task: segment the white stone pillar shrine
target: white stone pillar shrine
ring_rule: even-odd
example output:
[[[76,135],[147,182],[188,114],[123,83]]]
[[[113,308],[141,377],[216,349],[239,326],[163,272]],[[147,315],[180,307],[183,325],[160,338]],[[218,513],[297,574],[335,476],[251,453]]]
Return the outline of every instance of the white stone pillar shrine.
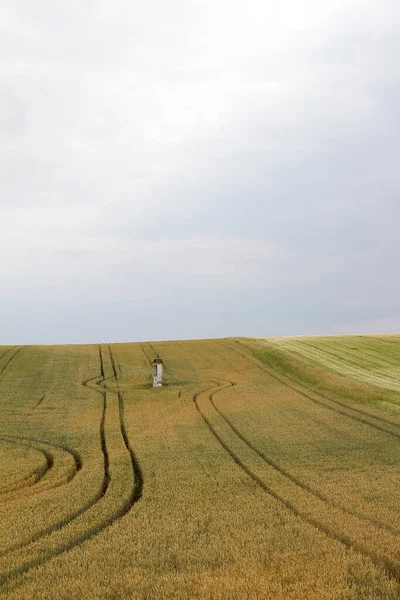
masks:
[[[163,371],[163,362],[161,358],[157,357],[158,358],[155,358],[152,364],[153,368],[153,387],[159,387],[163,385],[162,381]]]

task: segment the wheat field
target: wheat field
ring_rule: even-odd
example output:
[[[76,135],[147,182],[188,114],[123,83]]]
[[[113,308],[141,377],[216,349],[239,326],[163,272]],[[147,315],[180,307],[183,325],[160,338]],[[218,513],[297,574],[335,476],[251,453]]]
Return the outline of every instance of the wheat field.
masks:
[[[400,377],[400,336],[334,336],[299,338],[231,338],[216,340],[62,346],[0,347],[0,597],[18,600],[131,599],[354,599],[400,599]],[[165,386],[153,389],[151,361],[157,354],[164,360]]]

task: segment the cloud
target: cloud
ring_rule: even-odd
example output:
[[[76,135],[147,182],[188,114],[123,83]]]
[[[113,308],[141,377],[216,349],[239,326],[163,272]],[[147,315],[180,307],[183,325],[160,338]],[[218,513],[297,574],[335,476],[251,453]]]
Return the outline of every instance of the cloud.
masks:
[[[284,0],[280,3],[176,0],[135,5],[127,1],[84,3],[74,0],[62,7],[45,0],[32,4],[25,0],[4,1],[0,10],[0,245],[4,311],[14,314],[3,334],[11,341],[23,340],[29,323],[30,341],[67,341],[85,332],[87,342],[95,338],[99,322],[110,321],[109,338],[151,337],[145,326],[159,297],[167,298],[164,337],[208,335],[323,332],[345,324],[395,318],[399,313],[397,225],[400,216],[397,124],[400,91],[397,49],[400,8],[390,0],[328,2]],[[51,325],[36,319],[41,306],[60,315]],[[35,295],[35,305],[21,303],[24,289]],[[72,325],[62,321],[70,306],[74,314]],[[96,302],[99,309],[97,317],[84,311]],[[189,318],[196,306],[196,320]]]

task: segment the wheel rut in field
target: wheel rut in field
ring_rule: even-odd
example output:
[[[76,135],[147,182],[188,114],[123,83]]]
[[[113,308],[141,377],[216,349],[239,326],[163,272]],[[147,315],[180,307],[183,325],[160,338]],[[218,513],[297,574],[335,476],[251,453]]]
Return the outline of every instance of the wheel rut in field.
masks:
[[[356,511],[350,510],[329,498],[303,481],[269,457],[265,453],[261,451],[234,425],[232,421],[217,405],[214,399],[215,392],[209,394],[209,400],[213,408],[225,422],[235,435],[241,439],[248,448],[256,454],[264,462],[270,466],[276,471],[289,480],[295,485],[324,503],[350,516],[365,522],[379,529],[382,529],[396,536],[400,534],[399,530],[379,520],[363,515]],[[225,382],[232,386],[237,385],[233,382]]]
[[[45,460],[45,464],[32,470],[31,475],[23,478],[20,483],[0,491],[3,503],[11,501],[15,498],[14,492],[20,493],[23,488],[25,491],[25,496],[31,496],[54,489],[71,481],[82,467],[82,460],[78,452],[68,446],[25,436],[12,435],[7,433],[0,433],[0,440],[16,445],[31,448],[42,455]],[[73,462],[72,466],[65,471],[54,481],[49,481],[49,477],[58,467],[58,453],[71,455]],[[20,347],[3,367],[3,374],[8,365],[17,354],[26,347]],[[44,401],[46,395],[43,395],[34,407],[32,412],[27,415],[27,417],[31,416],[36,408]],[[5,553],[0,552],[0,557]]]
[[[13,444],[30,448],[40,453],[44,456],[46,462],[45,466],[33,470],[32,475],[36,472],[35,482],[26,481],[26,492],[30,496],[50,490],[69,483],[82,468],[82,461],[78,452],[67,446],[53,443],[28,437],[14,436],[0,433],[0,439]],[[54,481],[47,481],[49,473],[58,466],[57,453],[66,454],[70,456],[73,462],[72,466],[65,471]],[[1,492],[1,494],[6,494],[15,490],[9,489]],[[20,486],[14,491],[20,491]],[[44,480],[46,475],[46,483]],[[39,486],[39,483],[44,484]],[[13,498],[6,498],[8,500]]]
[[[0,583],[8,587],[18,585],[18,577],[37,567],[93,538],[128,513],[141,497],[143,485],[143,477],[140,466],[129,441],[124,418],[124,400],[121,394],[107,391],[102,385],[106,379],[102,349],[99,345],[100,376],[94,377],[84,381],[83,385],[98,392],[102,396],[103,404],[99,430],[100,446],[103,458],[103,476],[99,491],[89,502],[76,511],[46,530],[39,532],[28,541],[11,549],[17,552],[25,549],[35,542],[44,542],[48,536],[55,535],[67,525],[75,524],[83,529],[75,534],[67,541],[60,540],[53,550],[45,546],[40,557],[35,559],[22,561],[19,565],[0,575]],[[117,397],[120,433],[125,448],[128,453],[132,469],[132,480],[127,499],[116,508],[110,507],[108,516],[100,517],[98,524],[88,527],[78,522],[80,518],[85,518],[88,511],[95,510],[97,504],[107,500],[113,478],[111,467],[112,458],[109,453],[106,426],[106,422],[108,411],[107,394],[114,393]],[[115,363],[109,347],[111,361]],[[10,548],[6,553],[10,554]]]
[[[3,379],[6,371],[10,364],[27,346],[22,346],[17,348],[13,354],[7,360],[3,366],[0,370],[0,383]],[[9,350],[2,355],[3,356],[9,352]]]
[[[29,498],[35,495],[47,492],[69,483],[82,468],[82,460],[78,452],[68,447],[30,438],[23,438],[15,436],[2,436],[1,439],[20,445],[32,448],[37,451],[43,453],[46,458],[46,468],[36,482],[27,489],[24,488],[24,495],[28,494]],[[42,529],[25,540],[9,546],[0,552],[0,557],[6,556],[13,552],[19,551],[65,525],[71,520],[71,515],[48,528]],[[58,450],[70,455],[74,462],[74,466],[69,469],[54,482],[44,482],[43,477],[49,473],[55,466],[57,462],[55,458],[54,450]],[[6,501],[15,499],[15,496],[6,497]],[[44,484],[41,488],[39,482]],[[21,489],[15,490],[19,493]]]
[[[0,360],[10,352],[13,348],[14,347],[10,347],[4,351],[0,356]]]
[[[196,409],[208,429],[225,452],[226,451],[235,464],[254,481],[257,486],[276,500],[302,521],[312,526],[333,540],[342,544],[347,548],[358,552],[371,560],[376,566],[385,568],[388,574],[400,583],[400,565],[394,560],[370,550],[356,540],[353,539],[345,533],[336,530],[330,525],[317,518],[313,515],[298,507],[291,501],[278,492],[252,469],[246,463],[246,458],[240,455],[242,451],[233,450],[228,442],[224,438],[207,415],[199,400],[201,396],[206,396],[215,415],[220,416],[218,412],[214,408],[209,396],[214,397],[217,393],[230,388],[232,384],[224,385],[222,381],[211,393],[207,392],[197,392],[193,397],[193,401]],[[241,441],[255,454],[260,455],[239,436],[232,430]],[[282,475],[288,480],[287,476],[279,472]]]
[[[400,425],[378,416],[373,415],[361,409],[352,407],[342,402],[335,400],[312,389],[307,387],[302,383],[278,370],[274,367],[261,365],[257,360],[231,346],[232,345],[218,342],[222,346],[229,349],[233,352],[245,359],[259,369],[286,387],[294,391],[303,397],[317,405],[353,420],[366,425],[393,437],[400,439],[400,433],[388,429],[377,423],[369,421],[368,419],[374,419],[399,429]],[[300,390],[287,381],[294,383],[304,389],[309,393]],[[358,413],[362,416],[347,413],[346,410]],[[323,400],[320,400],[311,396],[311,393]]]
[[[157,349],[152,343],[148,342],[147,344],[150,349],[151,349],[153,357],[161,356],[158,350]],[[169,375],[172,379],[176,379],[170,372],[168,368],[164,362],[163,367],[163,369],[165,373]],[[145,350],[143,345],[141,345],[143,351],[146,357],[148,363],[151,368],[152,368],[152,361],[148,356],[148,355]]]
[[[345,347],[337,348],[325,348],[322,350],[320,346],[314,342],[302,340],[301,347],[306,353],[300,352],[300,356],[305,358],[306,360],[315,358],[318,364],[322,358],[322,365],[326,365],[326,359],[330,363],[333,369],[340,368],[340,364],[345,365],[345,369],[342,373],[342,376],[354,376],[361,381],[365,383],[369,383],[367,373],[369,373],[369,368],[375,371],[377,357],[376,353],[369,348],[364,347],[362,351],[362,356],[358,355],[358,361],[354,362],[354,350]],[[400,391],[397,380],[391,376],[376,371],[373,376],[374,380],[370,382],[374,385],[380,385],[387,386],[393,390]],[[393,360],[390,356],[385,356],[384,362],[386,366],[398,367],[398,360]],[[285,347],[291,352],[297,353],[297,349],[293,347],[291,342]],[[360,359],[362,363],[361,372],[360,371]],[[362,374],[367,377],[365,380],[362,376]]]
[[[45,460],[45,464],[42,468],[34,469],[32,472],[33,481],[27,481],[23,484],[0,491],[4,501],[14,500],[13,492],[19,492],[24,488],[26,493],[29,497],[53,489],[70,482],[77,473],[82,467],[82,461],[78,452],[72,448],[67,446],[24,436],[11,435],[4,433],[0,433],[0,439],[7,442],[26,447],[30,447],[44,456]],[[48,477],[57,464],[56,456],[58,452],[69,454],[73,460],[73,466],[63,473],[61,477],[54,482],[48,481]],[[3,378],[10,364],[27,346],[16,347],[12,347],[2,354],[3,357],[12,350],[15,350],[5,363],[1,369],[0,374]],[[31,416],[36,408],[44,401],[46,395],[42,395],[30,414],[27,417]],[[5,552],[0,552],[0,556],[4,556]]]
[[[118,391],[118,401],[119,413],[120,429],[124,444],[129,454],[131,462],[133,475],[133,482],[134,484],[131,493],[130,501],[126,507],[127,511],[131,509],[135,502],[136,502],[142,497],[143,483],[143,474],[141,468],[134,451],[130,443],[125,423],[124,402],[124,398],[122,392]],[[109,354],[116,383],[118,384],[117,363],[112,352],[111,346],[108,345]]]
[[[144,344],[140,344],[142,352],[145,358],[146,363],[150,366],[151,370],[152,368],[152,361],[149,357],[144,346]]]
[[[361,528],[364,522],[375,537],[376,529],[383,530],[380,535],[397,535],[397,530],[381,522],[348,510],[332,501],[279,465],[257,449],[222,412],[218,407],[214,398],[216,394],[235,385],[235,383],[219,381],[217,387],[197,392],[193,398],[196,409],[212,434],[219,444],[241,470],[245,472],[258,486],[286,508],[299,519],[323,533],[333,540],[342,544],[347,548],[358,552],[372,561],[375,565],[385,568],[390,576],[400,582],[400,566],[397,561],[397,557],[387,556],[381,551],[377,553],[357,539],[357,534],[350,536],[345,527],[335,527],[335,522],[330,515],[336,513],[336,519],[344,513],[345,518],[361,521]],[[303,493],[303,500],[309,497],[314,498],[314,514],[303,507],[300,507],[288,497],[280,492],[279,486],[273,485],[254,471],[246,462],[240,453],[235,451],[202,410],[199,399],[207,396],[211,406],[218,418],[222,419],[232,432],[247,448],[251,455],[256,455],[268,467],[273,469],[294,491],[299,490]],[[315,506],[323,506],[325,514],[329,518],[325,520],[316,516]]]
[[[5,436],[0,434],[0,441],[12,444],[18,446],[24,446],[28,448],[31,448],[44,458],[44,464],[38,466],[33,469],[21,479],[9,487],[3,488],[0,491],[1,496],[7,495],[6,500],[10,498],[10,493],[19,492],[25,488],[31,488],[41,480],[52,468],[54,464],[54,457],[50,452],[44,449],[39,449],[37,446],[33,447],[31,443],[25,443],[19,440],[12,439],[12,436]]]
[[[26,422],[28,418],[32,417],[35,413],[36,409],[38,409],[46,399],[46,395],[44,393],[39,400],[33,408],[31,412],[27,415],[25,420]]]

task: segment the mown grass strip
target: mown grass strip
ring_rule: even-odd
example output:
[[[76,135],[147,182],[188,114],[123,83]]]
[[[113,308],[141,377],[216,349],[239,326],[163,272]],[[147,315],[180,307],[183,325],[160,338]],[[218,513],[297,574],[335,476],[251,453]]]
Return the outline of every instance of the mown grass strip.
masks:
[[[293,390],[308,400],[320,406],[371,427],[395,438],[400,439],[400,434],[389,430],[376,423],[371,422],[363,417],[375,419],[391,425],[397,428],[400,427],[399,425],[381,417],[373,415],[365,411],[351,406],[320,393],[313,389],[309,388],[304,384],[292,377],[280,371],[275,367],[268,365],[268,367],[262,366],[255,360],[250,358],[248,355],[241,352],[229,345],[221,343],[253,364],[259,369],[267,374],[272,378],[289,388]],[[325,401],[362,415],[362,417],[357,416],[348,413],[335,407],[320,401],[287,382],[285,379],[290,381],[323,399]]]

